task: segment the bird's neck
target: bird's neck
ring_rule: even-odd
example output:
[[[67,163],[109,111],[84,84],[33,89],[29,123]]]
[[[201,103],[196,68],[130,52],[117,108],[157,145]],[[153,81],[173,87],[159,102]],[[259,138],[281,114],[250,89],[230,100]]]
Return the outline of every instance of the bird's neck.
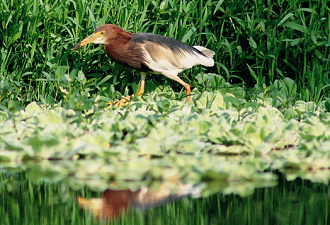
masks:
[[[122,30],[122,32],[118,33],[116,37],[117,38],[110,39],[107,44],[104,45],[104,50],[109,57],[122,64],[124,64],[123,59],[125,59],[127,57],[123,55],[128,51],[124,51],[127,49],[127,44],[131,39],[131,33],[125,32],[127,31]]]
[[[110,40],[109,41],[109,45],[115,46],[119,46],[122,47],[122,46],[127,44],[132,38],[132,33],[127,32],[123,30],[121,30],[121,31],[117,33],[115,38]]]

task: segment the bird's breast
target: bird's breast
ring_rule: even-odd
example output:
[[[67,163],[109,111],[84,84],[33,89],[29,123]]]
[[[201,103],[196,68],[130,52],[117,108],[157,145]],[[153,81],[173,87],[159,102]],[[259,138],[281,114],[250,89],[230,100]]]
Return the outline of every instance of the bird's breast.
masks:
[[[109,57],[118,63],[132,68],[141,71],[145,72],[149,72],[151,70],[144,63],[144,58],[143,53],[138,46],[135,46],[128,43],[128,44],[123,46],[117,45],[119,46],[109,45],[104,45],[104,50]]]

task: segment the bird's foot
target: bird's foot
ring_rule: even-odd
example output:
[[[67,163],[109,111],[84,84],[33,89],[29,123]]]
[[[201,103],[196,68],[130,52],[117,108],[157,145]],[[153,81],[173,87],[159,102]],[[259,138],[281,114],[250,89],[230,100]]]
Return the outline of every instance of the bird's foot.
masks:
[[[128,102],[131,98],[131,96],[127,96],[129,97],[126,97],[114,103],[113,102],[109,102],[106,104],[110,105],[106,108],[108,109],[112,106],[111,105],[117,106],[117,109],[122,108],[120,107],[125,106],[129,103]]]

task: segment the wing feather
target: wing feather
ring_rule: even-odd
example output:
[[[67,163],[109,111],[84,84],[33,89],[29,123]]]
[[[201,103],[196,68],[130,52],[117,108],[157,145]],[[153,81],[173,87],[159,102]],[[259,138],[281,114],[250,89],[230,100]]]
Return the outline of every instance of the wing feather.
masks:
[[[163,74],[166,76],[175,76],[179,73],[186,69],[190,68],[196,65],[201,65],[210,67],[214,65],[214,61],[213,58],[214,52],[204,47],[200,46],[195,46],[193,47],[185,44],[177,40],[166,37],[160,35],[145,33],[134,34],[132,41],[136,43],[142,51],[143,55],[144,63],[152,70]]]

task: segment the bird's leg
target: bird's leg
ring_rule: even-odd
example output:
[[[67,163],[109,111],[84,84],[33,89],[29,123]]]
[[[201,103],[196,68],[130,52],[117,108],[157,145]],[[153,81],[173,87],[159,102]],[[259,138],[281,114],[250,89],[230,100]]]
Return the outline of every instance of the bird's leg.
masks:
[[[186,83],[186,85],[184,85],[186,92],[186,99],[188,103],[191,99],[190,93],[191,93],[190,85]]]
[[[191,99],[190,95],[191,91],[190,85],[185,82],[177,76],[173,77],[169,77],[171,78],[179,83],[184,86],[184,87],[186,91],[186,100],[188,103]]]
[[[144,92],[145,85],[145,81],[146,73],[145,72],[141,72],[141,79],[139,91],[138,90],[137,96],[141,96]]]
[[[117,101],[114,105],[118,107],[116,108],[119,108],[123,106],[126,106],[130,100],[134,97],[134,94],[131,95],[126,97],[121,99],[122,100]],[[145,81],[146,74],[145,72],[141,72],[141,79],[140,86],[139,90],[137,94],[137,97],[142,95],[144,93]],[[109,103],[107,104],[111,105],[114,103]]]

